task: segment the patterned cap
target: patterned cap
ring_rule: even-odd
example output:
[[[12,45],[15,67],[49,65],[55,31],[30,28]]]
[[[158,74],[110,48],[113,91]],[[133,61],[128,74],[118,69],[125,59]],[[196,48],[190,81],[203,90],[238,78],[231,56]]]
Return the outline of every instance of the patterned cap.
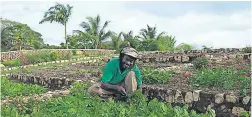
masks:
[[[128,47],[126,47],[122,49],[121,52],[121,53],[131,56],[135,58],[138,58],[138,53],[134,48]]]

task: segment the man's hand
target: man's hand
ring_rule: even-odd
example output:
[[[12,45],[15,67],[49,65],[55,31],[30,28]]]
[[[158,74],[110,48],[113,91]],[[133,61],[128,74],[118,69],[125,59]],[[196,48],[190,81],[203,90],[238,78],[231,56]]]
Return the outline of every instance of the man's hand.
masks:
[[[123,86],[117,85],[113,85],[106,83],[101,83],[101,88],[105,89],[106,90],[112,90],[117,92],[122,95],[126,95],[127,94],[125,88]]]
[[[117,89],[119,93],[123,96],[127,95],[125,88],[124,88],[121,86],[117,85]]]

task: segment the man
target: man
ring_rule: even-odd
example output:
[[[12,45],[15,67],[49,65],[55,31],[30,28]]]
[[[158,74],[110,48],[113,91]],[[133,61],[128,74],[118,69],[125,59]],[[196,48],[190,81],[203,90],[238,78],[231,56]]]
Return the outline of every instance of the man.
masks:
[[[127,48],[123,48],[120,52],[119,58],[114,58],[109,61],[106,65],[100,83],[97,83],[89,87],[88,91],[90,95],[94,96],[98,96],[104,100],[106,101],[110,98],[121,96],[125,96],[130,93],[136,90],[142,90],[142,84],[141,73],[139,69],[136,64],[135,64],[138,57],[138,53],[135,49],[130,47],[125,47]]]

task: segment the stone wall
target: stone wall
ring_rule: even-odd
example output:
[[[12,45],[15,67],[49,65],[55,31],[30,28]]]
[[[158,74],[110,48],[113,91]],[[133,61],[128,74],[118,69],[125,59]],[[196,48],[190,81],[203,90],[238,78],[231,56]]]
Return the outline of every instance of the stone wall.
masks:
[[[39,50],[22,50],[23,53],[26,54],[33,54],[41,52],[48,52],[55,51],[59,53],[68,53],[73,51],[76,50],[76,53],[80,55],[85,54],[99,54],[101,55],[114,54],[114,51],[116,50],[112,50],[98,49],[43,49]],[[11,60],[15,59],[20,58],[21,53],[19,52],[21,51],[11,51],[9,52],[1,52],[1,61],[10,60]]]
[[[139,61],[141,61],[145,63],[190,63],[195,59],[199,57],[205,57],[210,60],[220,60],[220,61],[240,59],[241,60],[250,60],[251,58],[251,53],[236,53],[238,54],[232,53],[204,53],[184,54],[179,53],[175,54],[176,53],[171,54],[167,53],[144,53],[146,54],[141,54],[140,57]]]
[[[217,94],[206,93],[200,90],[196,90],[187,92],[185,92],[178,90],[167,89],[158,87],[143,86],[143,94],[147,96],[150,99],[157,98],[158,100],[172,103],[173,105],[177,105],[188,104],[191,109],[194,109],[199,112],[206,112],[207,107],[210,107],[215,110],[218,117],[225,117],[240,116],[242,111],[243,112],[251,112],[251,97],[249,96],[239,97],[235,95],[232,93],[215,93]]]

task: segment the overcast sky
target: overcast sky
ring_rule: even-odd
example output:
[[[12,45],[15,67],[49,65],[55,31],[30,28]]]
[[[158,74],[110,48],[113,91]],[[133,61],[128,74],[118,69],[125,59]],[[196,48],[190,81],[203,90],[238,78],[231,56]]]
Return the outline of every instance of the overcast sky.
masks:
[[[163,1],[161,2],[136,2],[132,1],[122,2],[123,1],[115,2],[104,2],[72,1],[66,2],[67,1],[58,3],[69,4],[74,7],[73,8],[72,14],[67,25],[67,34],[72,34],[72,30],[81,29],[79,25],[82,21],[87,21],[86,16],[91,16],[93,17],[100,14],[102,23],[106,20],[112,21],[107,28],[118,33],[122,31],[127,32],[133,29],[134,35],[138,35],[141,28],[146,28],[147,23],[151,26],[156,25],[158,32],[164,31],[171,35],[175,36],[177,41],[177,45],[180,43],[188,43],[199,47],[205,45],[209,47],[211,46],[215,48],[227,48],[244,47],[247,45],[251,45],[251,35],[252,31],[251,26],[251,2],[180,2]],[[1,3],[1,12],[0,17],[7,19],[16,21],[27,24],[34,30],[41,33],[45,42],[50,44],[57,45],[64,41],[64,26],[56,23],[49,23],[39,24],[39,21],[43,18],[44,12],[48,10],[49,6],[54,6],[55,2],[46,1],[42,2],[37,1],[17,2],[9,2],[5,1]]]

